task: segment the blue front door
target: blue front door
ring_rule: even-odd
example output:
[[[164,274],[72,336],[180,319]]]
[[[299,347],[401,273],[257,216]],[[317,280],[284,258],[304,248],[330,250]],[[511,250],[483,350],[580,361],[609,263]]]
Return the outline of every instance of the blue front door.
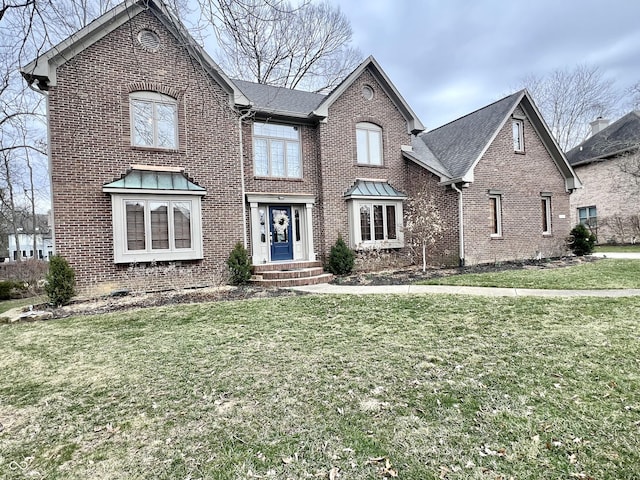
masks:
[[[291,220],[291,207],[279,206],[277,207],[270,207],[269,210],[271,241],[271,261],[277,261],[289,260],[293,259],[292,223]]]

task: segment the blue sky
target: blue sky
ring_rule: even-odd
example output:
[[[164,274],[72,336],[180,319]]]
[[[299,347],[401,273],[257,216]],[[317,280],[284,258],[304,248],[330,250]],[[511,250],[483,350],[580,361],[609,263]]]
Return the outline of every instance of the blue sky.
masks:
[[[640,1],[634,0],[517,0],[330,0],[340,6],[351,22],[354,33],[354,45],[361,49],[364,56],[373,55],[428,129],[434,128],[494,101],[518,89],[521,79],[528,74],[545,74],[559,68],[572,67],[579,63],[599,67],[606,78],[612,79],[620,91],[640,80]]]

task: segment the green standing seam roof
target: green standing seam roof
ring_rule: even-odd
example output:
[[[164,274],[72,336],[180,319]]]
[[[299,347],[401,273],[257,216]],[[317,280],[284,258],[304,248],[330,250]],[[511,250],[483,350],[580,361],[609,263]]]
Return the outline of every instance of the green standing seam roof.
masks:
[[[190,181],[183,173],[179,172],[149,171],[143,170],[131,170],[122,178],[104,185],[103,188],[115,189],[158,190],[206,191],[204,188]]]
[[[353,186],[345,193],[344,197],[370,197],[374,196],[387,197],[406,198],[405,194],[397,190],[387,182],[363,180],[357,180]]]

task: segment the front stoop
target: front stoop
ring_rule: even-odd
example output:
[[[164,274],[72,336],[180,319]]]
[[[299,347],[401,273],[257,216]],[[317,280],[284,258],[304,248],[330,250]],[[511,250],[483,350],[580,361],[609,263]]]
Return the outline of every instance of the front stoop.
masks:
[[[253,284],[266,287],[276,287],[280,288],[328,283],[334,276],[330,274],[324,273],[321,262],[306,261],[302,262],[275,263],[256,265],[252,266],[253,274],[251,280]]]

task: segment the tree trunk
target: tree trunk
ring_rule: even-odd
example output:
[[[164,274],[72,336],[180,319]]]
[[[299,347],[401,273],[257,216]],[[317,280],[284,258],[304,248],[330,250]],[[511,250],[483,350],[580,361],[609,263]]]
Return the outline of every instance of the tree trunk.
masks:
[[[423,272],[426,272],[426,245],[424,242],[422,245],[422,250]]]

